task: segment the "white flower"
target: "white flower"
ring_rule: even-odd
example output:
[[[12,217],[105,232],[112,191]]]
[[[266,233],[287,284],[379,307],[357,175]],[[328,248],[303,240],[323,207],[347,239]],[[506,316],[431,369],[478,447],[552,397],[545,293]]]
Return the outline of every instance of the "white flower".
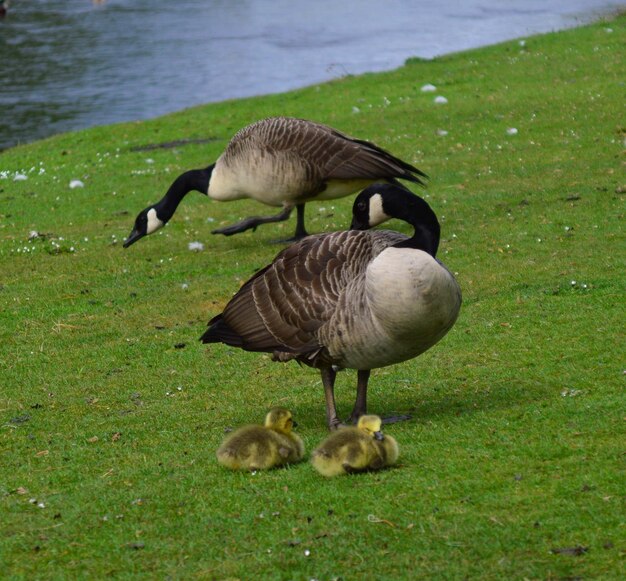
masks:
[[[191,251],[203,251],[204,249],[204,244],[200,242],[196,241],[192,242],[188,242],[188,249]]]
[[[421,89],[422,92],[432,92],[436,91],[436,86],[433,86],[435,85],[429,83],[422,86]]]
[[[506,133],[509,135],[516,135],[518,132],[517,128],[513,128],[507,128]]]
[[[14,176],[14,181],[24,181],[28,179],[28,178],[25,174],[17,173]]]
[[[85,187],[84,186],[84,184],[81,180],[75,179],[73,180],[71,180],[69,184],[70,189],[81,188]]]
[[[447,130],[439,129],[437,131],[437,135],[441,136],[445,136],[448,135],[448,131]]]
[[[434,102],[437,104],[446,104],[448,103],[448,99],[443,96],[437,96],[436,98],[435,96]]]
[[[355,114],[360,113],[360,108],[355,106],[352,107],[352,112]]]

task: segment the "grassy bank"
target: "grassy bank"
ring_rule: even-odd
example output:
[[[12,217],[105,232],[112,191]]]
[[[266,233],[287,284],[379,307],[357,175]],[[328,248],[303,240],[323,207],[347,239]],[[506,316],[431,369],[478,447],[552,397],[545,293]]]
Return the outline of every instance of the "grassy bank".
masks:
[[[345,78],[295,92],[204,106],[153,120],[66,134],[0,154],[0,569],[4,578],[88,578],[325,579],[473,578],[492,579],[624,579],[624,279],[624,47],[626,16],[599,24],[426,61],[412,60],[396,71]],[[237,286],[279,250],[270,241],[292,233],[293,221],[228,238],[209,235],[212,228],[267,209],[250,202],[219,204],[191,193],[168,228],[124,251],[120,246],[140,208],[160,197],[178,172],[213,162],[237,128],[275,113],[311,118],[375,142],[430,174],[427,198],[443,222],[440,257],[457,276],[465,295],[461,318],[445,340],[419,359],[372,372],[369,407],[373,413],[407,412],[414,420],[388,427],[401,446],[401,465],[385,472],[325,481],[307,463],[257,475],[226,473],[213,457],[227,427],[261,420],[268,406],[284,405],[293,411],[309,451],[326,435],[321,381],[314,370],[272,363],[268,357],[197,343],[208,319],[220,311]],[[308,225],[313,233],[347,227],[352,199],[308,205]],[[351,410],[355,373],[348,371],[338,378],[338,406],[343,415]],[[207,249],[198,253],[187,250],[190,241],[202,241]],[[193,140],[173,147],[152,147],[178,140]],[[437,93],[422,93],[425,83],[436,84]],[[448,104],[434,104],[435,95],[446,96]],[[70,189],[70,180],[80,180],[85,187]]]

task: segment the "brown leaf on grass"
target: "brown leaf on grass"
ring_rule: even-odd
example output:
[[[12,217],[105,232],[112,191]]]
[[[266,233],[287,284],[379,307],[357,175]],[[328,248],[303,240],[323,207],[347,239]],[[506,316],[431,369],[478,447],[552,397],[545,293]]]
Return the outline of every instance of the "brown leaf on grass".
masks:
[[[372,514],[369,514],[367,518],[368,522],[373,523],[383,523],[395,528],[396,526],[394,523],[386,519],[380,518]]]
[[[28,490],[25,488],[21,486],[16,489],[16,493],[20,495],[24,495],[28,493]]]
[[[121,439],[121,434],[120,432],[116,432],[112,435],[111,440],[111,441],[115,442]]]
[[[99,439],[99,437],[98,436],[94,436],[86,440],[90,443],[94,443],[98,441]]]
[[[549,551],[554,554],[561,554],[565,555],[578,556],[582,555],[588,551],[588,547],[585,547],[581,545],[578,545],[573,547],[553,548]]]
[[[45,456],[49,454],[49,450],[43,450],[38,452],[34,455],[37,457]]]

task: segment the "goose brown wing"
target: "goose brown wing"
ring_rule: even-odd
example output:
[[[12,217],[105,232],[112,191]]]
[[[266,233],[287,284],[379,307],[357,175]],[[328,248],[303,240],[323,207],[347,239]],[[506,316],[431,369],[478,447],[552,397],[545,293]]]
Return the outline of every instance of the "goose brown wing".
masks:
[[[349,179],[370,178],[374,180],[400,178],[424,185],[422,179],[428,177],[421,170],[394,156],[385,150],[370,142],[349,137],[335,130],[330,131],[334,139],[335,149],[333,156],[326,165],[326,179]]]
[[[359,276],[363,276],[368,263],[380,250],[381,243],[373,242],[373,232],[347,231],[308,237],[282,251],[269,266],[260,271],[245,284],[230,301],[222,314],[212,320],[209,328],[203,337],[204,342],[220,341],[252,351],[281,352],[296,356],[315,352],[322,348],[317,335],[318,329],[330,319],[348,282]]]
[[[227,155],[235,157],[243,150],[252,149],[273,153],[277,151],[287,152],[306,166],[306,172],[311,183],[322,183],[334,179],[350,180],[361,179],[378,180],[400,178],[421,184],[426,174],[374,144],[367,141],[353,138],[325,125],[302,119],[286,117],[272,117],[257,122],[240,130],[232,139],[227,150]]]
[[[298,119],[289,119],[293,123],[289,146],[304,159],[309,161],[313,170],[323,182],[335,179],[353,180],[358,179],[369,179],[376,180],[400,178],[422,184],[420,177],[426,177],[425,173],[374,144],[367,141],[353,138],[325,125]]]

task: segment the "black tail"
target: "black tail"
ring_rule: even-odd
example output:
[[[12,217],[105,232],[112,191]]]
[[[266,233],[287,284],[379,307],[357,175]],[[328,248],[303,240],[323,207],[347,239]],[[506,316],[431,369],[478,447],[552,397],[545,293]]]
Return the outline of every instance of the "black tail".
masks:
[[[221,342],[230,346],[239,347],[243,347],[243,341],[242,337],[229,327],[223,319],[222,315],[218,315],[209,322],[209,326],[206,332],[201,336],[200,340],[204,343],[217,343]]]
[[[424,186],[424,182],[421,178],[428,179],[428,175],[414,166],[395,156],[386,150],[366,140],[350,138],[355,142],[365,146],[383,155],[388,160],[401,168],[403,175],[396,176],[418,184]]]

